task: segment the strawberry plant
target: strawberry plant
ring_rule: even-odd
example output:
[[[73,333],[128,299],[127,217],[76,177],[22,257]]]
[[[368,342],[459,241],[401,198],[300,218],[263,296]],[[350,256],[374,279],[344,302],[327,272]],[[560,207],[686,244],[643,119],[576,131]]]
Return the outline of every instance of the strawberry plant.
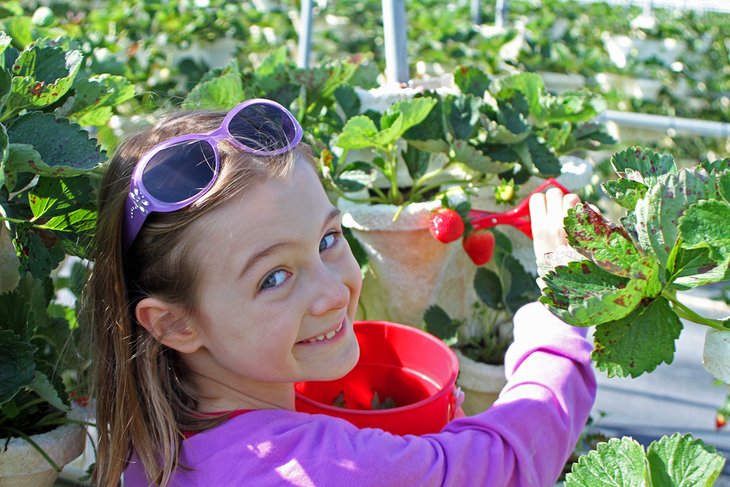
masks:
[[[67,256],[89,257],[89,245],[96,219],[95,187],[106,155],[80,125],[103,126],[111,115],[111,106],[134,95],[133,88],[123,77],[90,74],[82,70],[82,55],[64,38],[40,38],[18,51],[10,36],[0,31],[0,250],[3,264],[0,294],[0,354],[2,361],[0,388],[0,438],[21,437],[40,450],[30,437],[70,420],[65,417],[70,409],[70,392],[79,394],[79,381],[90,360],[77,345],[75,338],[80,332],[76,311],[71,304],[57,302],[57,292],[63,289],[78,297],[84,280],[86,266],[77,261],[69,277],[52,277],[52,273]]]
[[[671,156],[637,148],[632,148],[613,155],[611,163],[619,178],[604,184],[603,189],[610,198],[628,211],[618,224],[609,222],[586,205],[580,205],[569,213],[565,221],[568,243],[586,259],[557,267],[544,276],[546,286],[541,300],[553,313],[574,326],[596,326],[593,358],[598,368],[611,376],[634,377],[653,370],[661,363],[672,363],[675,342],[682,328],[682,318],[719,330],[730,331],[728,320],[704,318],[677,300],[677,291],[728,279],[730,258],[730,159],[706,162],[690,169],[678,169]]]

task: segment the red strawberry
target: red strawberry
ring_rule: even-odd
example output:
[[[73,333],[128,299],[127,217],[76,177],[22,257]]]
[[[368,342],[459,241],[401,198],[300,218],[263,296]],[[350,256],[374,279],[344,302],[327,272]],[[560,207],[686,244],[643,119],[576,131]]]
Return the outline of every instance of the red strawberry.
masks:
[[[494,251],[495,243],[495,237],[491,231],[483,229],[475,231],[464,238],[463,243],[463,248],[475,265],[480,266],[485,264],[491,260]]]
[[[455,210],[447,208],[440,208],[432,213],[429,223],[429,230],[434,237],[441,242],[448,243],[458,239],[464,232],[465,227],[462,218]]]
[[[716,427],[718,430],[726,426],[726,419],[727,419],[725,415],[721,413],[717,413],[716,416]]]

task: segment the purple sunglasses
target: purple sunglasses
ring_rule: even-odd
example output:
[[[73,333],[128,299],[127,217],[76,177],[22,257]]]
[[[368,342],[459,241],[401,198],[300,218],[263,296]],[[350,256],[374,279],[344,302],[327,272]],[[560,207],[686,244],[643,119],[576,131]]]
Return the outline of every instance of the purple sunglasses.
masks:
[[[206,134],[189,134],[175,137],[157,144],[144,155],[137,164],[133,173],[130,188],[125,205],[123,235],[124,252],[129,251],[150,212],[174,212],[192,203],[204,195],[213,185],[217,179],[220,167],[220,160],[217,143],[224,138],[242,151],[261,156],[275,156],[289,151],[300,142],[303,134],[302,127],[287,109],[274,101],[263,99],[251,99],[240,104],[229,111],[219,128]]]

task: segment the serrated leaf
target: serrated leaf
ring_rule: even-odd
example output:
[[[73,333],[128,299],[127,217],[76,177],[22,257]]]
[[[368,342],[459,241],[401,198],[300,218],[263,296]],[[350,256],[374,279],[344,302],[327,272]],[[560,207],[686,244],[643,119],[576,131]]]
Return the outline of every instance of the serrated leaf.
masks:
[[[0,294],[0,321],[4,330],[9,330],[13,332],[21,339],[26,341],[30,339],[37,327],[44,326],[48,319],[46,312],[48,302],[46,298],[42,282],[26,272],[22,277],[17,287],[11,292]]]
[[[497,114],[497,122],[506,127],[512,134],[521,134],[525,132],[530,132],[530,125],[528,121],[529,113],[529,108],[526,98],[520,93],[514,93],[510,99],[499,98],[497,101],[499,110]]]
[[[527,109],[526,111],[522,111],[525,115],[530,114],[539,119],[542,117],[543,108],[541,102],[542,96],[545,89],[544,81],[539,75],[532,73],[522,73],[509,76],[500,80],[501,88],[498,97],[508,96],[513,99],[512,93],[519,92],[525,100]]]
[[[690,249],[681,249],[680,247],[675,262],[674,273],[672,285],[680,289],[688,289],[707,284],[719,282],[730,279],[730,268],[726,263],[724,266],[715,262],[710,259],[708,248]]]
[[[574,209],[570,209],[567,216],[564,220],[568,243],[581,254],[590,259],[603,270],[626,278],[630,275],[632,266],[642,258],[628,235],[622,227],[607,221],[587,204],[580,204]]]
[[[672,156],[668,154],[660,154],[656,153],[651,150],[637,147],[633,147],[616,153],[611,157],[611,163],[616,173],[620,176],[628,177],[628,174],[633,174],[632,178],[637,181],[648,184],[665,174],[677,174],[677,168]],[[633,169],[634,173],[626,172]]]
[[[67,110],[68,115],[74,122],[84,126],[101,126],[107,123],[112,114],[112,108],[121,104],[133,98],[135,94],[134,85],[124,77],[105,74],[101,74],[76,82],[74,96]]]
[[[344,149],[352,150],[353,149],[360,149],[380,147],[380,142],[375,140],[375,136],[379,133],[378,129],[374,122],[366,115],[359,115],[349,119],[343,128],[342,133],[337,137],[336,145]]]
[[[682,435],[677,433],[669,437],[665,436],[658,440],[651,443],[647,450],[647,455],[653,486],[699,487],[710,487],[721,474],[725,461],[722,455],[718,454],[715,448],[704,444],[701,440],[695,439],[689,434]]]
[[[537,175],[544,177],[558,176],[561,172],[561,165],[557,156],[553,153],[548,145],[544,141],[539,139],[534,134],[525,139],[530,155],[530,161],[538,171]]]
[[[726,265],[730,260],[730,204],[719,201],[701,201],[687,208],[683,216],[679,217],[679,231],[683,241],[682,246],[687,249],[708,248],[710,252],[710,256],[714,261]]]
[[[516,144],[523,141],[532,133],[527,129],[520,133],[514,133],[504,126],[493,120],[486,120],[488,121],[483,121],[484,125],[487,130],[487,141],[491,144]]]
[[[703,199],[710,199],[716,196],[716,188],[714,179],[705,171],[694,171],[683,169],[677,174],[670,174],[662,178],[660,182],[652,186],[645,196],[637,202],[635,210],[638,242],[644,251],[653,253],[663,268],[667,267],[670,254],[677,241],[679,235],[678,220],[687,210],[689,206]]]
[[[342,109],[346,119],[356,116],[360,111],[361,103],[359,98],[353,87],[349,85],[342,85],[337,87],[334,92],[334,96],[341,109]]]
[[[543,108],[538,120],[540,125],[547,124],[553,124],[567,122],[574,124],[590,121],[606,108],[606,103],[602,98],[590,93],[578,92],[565,92],[557,96],[547,95],[543,97]]]
[[[11,81],[12,77],[10,71],[2,68],[1,63],[0,64],[0,110],[2,110],[8,97],[9,97],[11,90]],[[0,54],[0,59],[2,58],[2,54]]]
[[[443,100],[443,109],[447,130],[454,139],[467,140],[471,139],[475,134],[480,122],[480,110],[481,100],[470,95],[464,95],[460,96],[448,95]]]
[[[497,174],[511,169],[515,165],[512,163],[502,162],[494,160],[475,147],[464,140],[455,140],[451,146],[451,161],[465,164],[467,167],[485,174]]]
[[[493,309],[504,309],[502,284],[498,275],[493,271],[484,267],[479,267],[475,273],[473,285],[477,295],[484,304]]]
[[[565,321],[575,326],[590,326],[620,319],[630,314],[638,305],[649,288],[655,293],[658,269],[655,264],[645,258],[633,265],[629,279],[606,272],[591,261],[574,261],[565,266],[559,266],[543,278],[547,286],[541,299],[553,312]]]
[[[675,349],[674,341],[679,337],[683,325],[670,306],[668,300],[660,297],[638,307],[630,314],[622,319],[601,324],[596,327],[594,335],[594,350],[591,357],[599,369],[605,371],[609,377],[637,377],[646,372],[651,372],[662,363],[670,364],[673,360]]]
[[[504,303],[507,309],[512,313],[516,313],[519,308],[537,299],[540,295],[540,291],[534,276],[528,273],[518,260],[508,253],[504,253],[501,257],[498,257],[500,261],[500,273],[509,275],[509,279],[502,278],[503,284],[509,282],[509,287],[504,297]]]
[[[0,356],[2,359],[0,362],[0,406],[11,400],[19,391],[31,384],[34,378],[35,366],[33,355],[34,349],[27,340],[24,340],[10,330],[0,330]]]
[[[58,265],[65,256],[63,251],[57,241],[59,237],[46,230],[36,229],[26,226],[27,227],[17,229],[17,237],[14,243],[18,252],[20,263],[20,268],[25,271],[30,273],[35,277],[39,279],[45,279]],[[47,240],[45,241],[41,238],[41,234]]]
[[[32,383],[29,387],[44,400],[50,404],[50,405],[59,410],[66,413],[70,412],[70,407],[62,401],[62,400],[59,396],[57,391],[46,375],[36,370],[34,379]]]
[[[98,149],[94,140],[76,124],[72,124],[64,119],[57,119],[51,114],[39,112],[31,112],[17,118],[8,129],[10,144],[9,164],[16,170],[57,177],[62,176],[74,176],[93,170],[106,160],[106,154]]]
[[[183,102],[181,107],[195,110],[199,109],[228,110],[232,108],[245,99],[246,95],[240,74],[236,73],[226,73],[216,78],[198,83],[190,92]]]
[[[726,172],[719,176],[717,181],[718,187],[718,192],[725,201],[730,203],[730,172]]]
[[[409,175],[414,181],[421,177],[427,170],[430,158],[430,154],[411,145],[409,145],[406,151],[402,152],[403,159],[406,165]]]
[[[428,115],[437,102],[434,98],[426,97],[417,98],[402,100],[395,103],[382,115],[381,121],[389,120],[389,123],[375,136],[378,146],[384,147],[394,143],[399,139],[411,128],[419,124],[426,119]],[[381,122],[382,128],[386,125]]]
[[[483,97],[486,90],[488,89],[490,82],[488,75],[482,70],[476,67],[470,66],[459,66],[454,71],[454,83],[462,93],[469,94],[478,97]]]
[[[7,47],[11,44],[12,40],[12,38],[4,32],[0,30],[0,55],[2,55]]]
[[[605,193],[619,205],[630,210],[634,209],[638,200],[642,198],[646,194],[647,186],[642,183],[623,178],[616,180],[612,180],[602,184],[602,188]]]
[[[28,199],[35,220],[68,214],[72,211],[83,207],[92,201],[93,195],[93,188],[87,178],[60,178],[40,177],[37,183],[29,192]]]
[[[620,439],[612,438],[607,443],[599,443],[596,449],[588,454],[581,457],[572,467],[571,473],[566,476],[565,487],[648,487],[649,472],[647,466],[643,447],[633,439],[628,437],[624,437]]]
[[[83,59],[81,52],[77,50],[66,51],[61,47],[54,47],[46,45],[39,41],[22,51],[14,63],[12,71],[11,94],[6,104],[14,109],[29,107],[41,108],[55,103],[69,91]]]
[[[409,129],[403,134],[403,138],[420,149],[429,152],[443,152],[447,149],[442,147],[448,145],[445,139],[446,133],[444,126],[443,101],[434,94],[427,93],[422,98],[430,98],[437,101],[425,119],[420,122]],[[416,145],[417,142],[425,146]],[[439,145],[443,148],[439,149]]]
[[[439,306],[435,304],[426,309],[423,318],[425,325],[425,330],[437,337],[443,340],[452,340],[456,335],[458,328],[458,323],[455,323],[443,309]]]

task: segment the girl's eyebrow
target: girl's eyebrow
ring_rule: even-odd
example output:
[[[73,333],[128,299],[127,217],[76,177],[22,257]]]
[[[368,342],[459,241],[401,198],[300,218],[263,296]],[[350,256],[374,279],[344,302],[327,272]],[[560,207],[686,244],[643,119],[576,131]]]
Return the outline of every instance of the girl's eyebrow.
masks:
[[[279,248],[296,245],[296,241],[282,241],[273,244],[265,248],[256,254],[250,257],[246,262],[239,276],[239,279],[243,278],[246,273],[259,261],[272,253]],[[340,216],[341,212],[338,208],[334,207],[327,215],[324,221],[323,228],[325,228],[329,225],[331,221]]]

